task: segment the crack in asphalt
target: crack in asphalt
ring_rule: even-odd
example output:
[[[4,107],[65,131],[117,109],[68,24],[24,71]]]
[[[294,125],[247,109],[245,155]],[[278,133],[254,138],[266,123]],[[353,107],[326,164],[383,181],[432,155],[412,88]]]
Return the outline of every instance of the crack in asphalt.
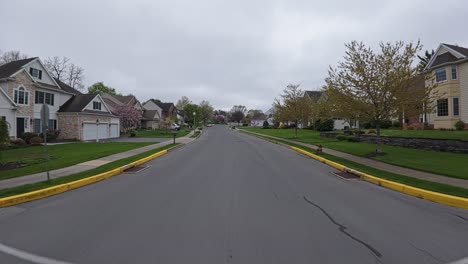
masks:
[[[382,254],[372,246],[356,237],[346,231],[347,227],[339,223],[324,209],[318,205],[311,201],[305,196],[303,196],[303,199],[308,203],[313,206],[317,208],[334,224],[339,227],[339,231],[341,232],[353,240],[359,243],[371,251],[375,256],[379,258],[382,257]]]
[[[454,215],[463,220],[468,221],[468,219],[464,217],[457,214],[454,214]]]
[[[414,248],[419,251],[429,256],[435,260],[441,263],[446,263],[446,261],[444,261],[436,257],[426,250],[418,247],[410,242],[407,243],[409,244]]]

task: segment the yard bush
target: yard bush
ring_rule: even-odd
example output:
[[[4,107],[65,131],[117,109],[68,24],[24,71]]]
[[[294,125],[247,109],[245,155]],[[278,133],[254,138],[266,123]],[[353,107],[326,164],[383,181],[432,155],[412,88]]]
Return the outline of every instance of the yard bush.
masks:
[[[41,137],[35,136],[34,138],[33,136],[30,140],[30,144],[33,145],[39,145],[43,143],[43,139]]]
[[[1,149],[3,145],[4,146],[8,143],[9,137],[8,126],[5,120],[1,119],[0,120],[0,147]]]
[[[51,142],[56,141],[56,140],[58,137],[60,133],[60,131],[59,130],[55,130],[51,129],[46,132],[47,142]],[[43,139],[44,137],[43,133],[39,134],[39,137]]]
[[[347,139],[347,136],[343,135],[339,135],[335,137],[337,138],[336,139],[340,141],[343,141]]]
[[[19,138],[18,139],[14,139],[10,140],[10,144],[19,146],[23,146],[27,144],[26,143],[23,139]]]
[[[461,121],[458,121],[455,125],[455,129],[458,130],[464,130],[465,127],[465,123],[464,122],[460,120]]]
[[[267,120],[266,119],[263,123],[262,127],[265,129],[268,129],[269,128],[269,124]]]
[[[390,120],[383,120],[381,121],[380,122],[380,128],[383,129],[387,129],[391,127],[392,125],[392,121]]]
[[[19,137],[22,139],[28,144],[30,144],[30,139],[34,137],[35,137],[39,136],[35,133],[29,132],[25,132]]]
[[[333,119],[329,119],[323,120],[320,119],[316,121],[314,125],[317,131],[332,131],[334,128],[334,121]]]
[[[367,133],[370,134],[376,134],[376,130],[374,129],[369,129]]]
[[[135,130],[128,130],[127,133],[128,133],[130,137],[136,137],[137,133],[137,131]]]
[[[359,142],[358,138],[357,138],[353,136],[346,136],[346,140],[349,142]]]
[[[401,128],[401,123],[398,121],[393,121],[392,123],[392,127],[397,128]]]
[[[248,125],[248,123],[243,123],[242,125],[243,127],[247,127]]]

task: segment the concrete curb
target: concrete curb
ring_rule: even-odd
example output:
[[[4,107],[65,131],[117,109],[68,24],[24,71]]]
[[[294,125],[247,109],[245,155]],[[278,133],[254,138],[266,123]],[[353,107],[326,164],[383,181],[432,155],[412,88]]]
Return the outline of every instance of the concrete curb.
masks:
[[[177,144],[176,146],[163,150],[144,158],[138,160],[115,169],[109,171],[85,178],[67,183],[62,184],[26,193],[3,198],[0,198],[0,208],[7,207],[31,201],[40,199],[58,194],[75,189],[98,182],[112,177],[121,174],[124,170],[140,165],[149,161],[157,158],[166,154],[174,148],[180,147]]]
[[[422,189],[380,178],[375,176],[352,169],[333,161],[326,159],[322,157],[296,147],[295,147],[263,137],[247,131],[241,131],[244,133],[252,135],[271,142],[285,146],[295,151],[328,165],[341,171],[353,174],[359,177],[363,180],[409,195],[434,202],[464,209],[468,209],[468,198],[459,197],[435,192]]]

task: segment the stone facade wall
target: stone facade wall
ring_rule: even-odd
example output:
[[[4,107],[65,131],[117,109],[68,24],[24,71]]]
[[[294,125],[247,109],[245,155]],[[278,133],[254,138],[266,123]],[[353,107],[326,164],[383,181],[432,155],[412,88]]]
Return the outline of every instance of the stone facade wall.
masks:
[[[75,114],[64,115],[60,114],[59,116],[58,114],[59,131],[60,129],[59,139],[78,139],[78,141],[81,137],[81,131],[82,129],[79,115]]]
[[[14,100],[14,90],[20,86],[24,87],[29,93],[28,105],[18,105],[17,114],[18,117],[26,117],[33,118],[34,107],[35,95],[35,91],[36,89],[31,79],[23,72],[21,72],[15,76],[15,80],[11,81],[8,81],[7,86],[8,87],[6,92],[11,99]]]
[[[442,139],[423,138],[405,137],[395,137],[381,136],[381,143],[387,145],[426,150],[437,151],[443,151],[457,153],[468,153],[468,140]],[[360,142],[364,142],[376,144],[378,139],[376,135],[362,135],[358,138]],[[320,133],[320,137],[331,138],[335,138],[340,133]]]

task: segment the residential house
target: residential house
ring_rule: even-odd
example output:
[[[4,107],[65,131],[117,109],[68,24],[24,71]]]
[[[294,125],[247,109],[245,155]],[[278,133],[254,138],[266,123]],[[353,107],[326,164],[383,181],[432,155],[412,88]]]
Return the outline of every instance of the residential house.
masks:
[[[468,48],[446,44],[440,44],[435,53],[424,70],[434,77],[426,83],[429,85],[436,84],[436,91],[439,97],[436,101],[436,112],[425,117],[429,120],[422,120],[433,124],[435,129],[442,128],[452,129],[459,120],[468,123]]]
[[[141,128],[152,129],[158,129],[160,126],[160,112],[157,110],[144,110],[143,113],[142,122],[141,126],[143,127]]]
[[[250,124],[250,126],[257,127],[262,127],[265,120],[266,122],[268,118],[268,116],[263,113],[257,113],[253,115]]]
[[[140,113],[142,117],[141,120],[141,124],[142,124],[148,120],[144,117],[144,109],[142,105],[137,98],[133,95],[121,96],[123,95],[117,95],[106,93],[102,93],[100,94],[106,104],[114,115],[118,115],[119,114],[115,111],[117,110],[119,106],[128,105],[126,106],[131,106],[136,109]],[[120,130],[120,131],[124,132],[122,127],[121,125]]]
[[[333,118],[334,122],[334,129],[337,130],[341,130],[345,128],[346,127],[356,126],[356,123],[351,124],[347,121],[339,117],[335,117]],[[305,92],[305,96],[309,96],[311,98],[316,102],[317,102],[320,100],[324,100],[325,98],[325,93],[322,91],[316,91],[306,90]],[[302,125],[305,126],[305,125],[306,124]]]
[[[157,110],[161,119],[170,119],[175,120],[177,117],[177,111],[178,111],[176,107],[173,103],[164,103],[158,100],[152,99],[149,100],[143,104],[143,108],[147,110]]]
[[[177,120],[179,125],[180,123],[180,125],[184,123],[185,123],[185,114],[184,110],[179,110],[178,108],[177,113]]]
[[[119,118],[114,118],[111,123],[111,112],[90,110],[94,102],[104,104],[99,98],[91,98],[81,109],[73,108],[74,112],[65,111],[64,105],[74,105],[76,101],[82,101],[83,95],[78,91],[60,81],[53,78],[47,71],[39,58],[35,57],[11,62],[0,66],[0,117],[7,121],[9,128],[9,133],[11,138],[18,138],[25,132],[29,132],[38,133],[42,132],[40,116],[42,105],[46,104],[48,106],[50,115],[48,125],[49,129],[60,130],[59,138],[66,139],[72,139],[87,140],[84,136],[84,132],[86,128],[85,123],[92,120],[96,127],[96,121],[99,119],[98,125],[106,119],[108,128],[105,133],[97,134],[87,139],[95,139],[98,135],[102,138],[107,138],[111,137],[109,126],[112,122],[119,124]],[[75,126],[75,121],[81,123]],[[74,116],[69,116],[72,112]]]

